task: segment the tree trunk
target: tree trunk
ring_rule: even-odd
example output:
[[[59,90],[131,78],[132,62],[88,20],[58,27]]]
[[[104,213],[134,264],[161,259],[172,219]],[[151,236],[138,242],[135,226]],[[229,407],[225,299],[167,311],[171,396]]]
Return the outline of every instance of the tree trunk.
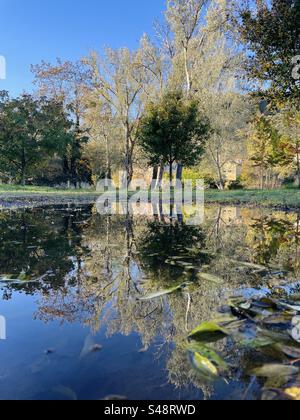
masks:
[[[162,184],[165,168],[165,165],[162,161],[159,167],[157,182],[156,181],[155,189],[160,188]]]
[[[133,166],[132,159],[133,147],[130,143],[130,131],[128,122],[126,122],[124,126],[125,136],[125,169],[127,177],[124,187],[128,188],[132,180],[133,176]]]
[[[21,180],[22,186],[25,186],[26,184],[26,153],[24,148],[22,149],[22,153],[21,170]]]
[[[106,181],[110,180],[112,176],[111,165],[110,158],[110,154],[108,138],[106,135],[106,172],[105,177],[106,175]]]
[[[180,183],[178,182],[182,183],[183,169],[183,165],[180,163],[178,163],[176,177],[177,182]]]
[[[187,96],[191,95],[190,94],[191,88],[191,79],[189,71],[188,62],[188,48],[186,47],[184,47],[184,61],[186,77],[187,89]]]
[[[170,162],[169,165],[169,175],[170,185],[173,186],[173,162]]]
[[[153,168],[152,183],[155,183],[156,186],[158,178],[159,172],[159,166],[157,165],[156,164]]]

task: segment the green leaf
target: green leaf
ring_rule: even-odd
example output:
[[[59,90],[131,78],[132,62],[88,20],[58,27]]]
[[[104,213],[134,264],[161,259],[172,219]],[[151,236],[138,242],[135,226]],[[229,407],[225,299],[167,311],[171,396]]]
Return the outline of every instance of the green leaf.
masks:
[[[229,334],[228,330],[213,322],[204,322],[190,333],[189,338],[200,341],[207,342],[211,342],[220,340],[229,335]]]
[[[255,369],[251,372],[252,374],[258,377],[270,378],[277,377],[290,377],[296,375],[300,372],[300,369],[296,367],[278,364],[267,364],[259,368]]]
[[[201,354],[200,355],[208,359],[217,366],[223,371],[224,371],[228,370],[228,366],[226,362],[212,349],[211,348],[200,343],[195,341],[192,341],[187,344],[186,348],[189,352]]]
[[[214,364],[207,358],[198,353],[193,353],[192,363],[194,367],[205,379],[210,380],[214,380],[218,378],[218,370]]]

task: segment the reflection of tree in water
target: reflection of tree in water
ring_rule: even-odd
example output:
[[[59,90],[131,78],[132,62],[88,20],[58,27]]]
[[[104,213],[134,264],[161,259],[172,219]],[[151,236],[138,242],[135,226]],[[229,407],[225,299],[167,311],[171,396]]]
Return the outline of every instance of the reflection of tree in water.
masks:
[[[45,293],[62,286],[65,278],[74,268],[76,264],[80,266],[80,258],[86,251],[81,249],[81,236],[82,224],[86,217],[81,210],[70,209],[66,211],[59,208],[54,209],[36,209],[6,212],[6,219],[0,219],[1,242],[0,247],[0,274],[1,278],[22,279],[24,283],[17,286],[8,282],[6,286],[6,298],[10,295],[9,291],[16,288],[30,294],[36,293],[37,290],[41,290]]]
[[[299,250],[300,228],[300,215],[287,215],[284,219],[273,216],[266,216],[256,220],[251,223],[251,229],[249,233],[249,240],[251,241],[254,254],[255,261],[265,265],[282,263],[283,268],[291,272],[296,272],[299,268]]]
[[[215,311],[225,298],[227,288],[229,294],[238,286],[253,286],[256,277],[246,270],[242,271],[232,263],[232,259],[257,262],[269,262],[275,260],[286,268],[298,258],[299,216],[281,214],[272,219],[249,212],[238,220],[225,220],[220,209],[214,209],[203,227],[188,226],[178,221],[162,222],[129,216],[100,216],[89,207],[78,211],[74,209],[56,211],[42,210],[13,213],[8,220],[0,221],[1,236],[5,240],[0,244],[1,274],[19,273],[26,267],[29,278],[42,277],[42,282],[25,284],[21,286],[7,285],[6,290],[23,290],[27,293],[38,293],[40,306],[36,316],[46,321],[57,319],[70,322],[79,321],[97,331],[102,325],[106,325],[108,334],[120,333],[128,335],[134,332],[139,333],[144,351],[153,343],[162,343],[161,352],[168,356],[169,381],[179,387],[194,384],[207,395],[208,389],[202,386],[200,379],[191,367],[184,346],[188,332],[205,320],[211,319]],[[188,288],[169,296],[147,301],[140,301],[139,297],[186,282],[191,282]],[[219,286],[197,278],[196,274],[200,269],[223,278],[225,286]],[[176,261],[183,261],[195,267],[177,265]]]

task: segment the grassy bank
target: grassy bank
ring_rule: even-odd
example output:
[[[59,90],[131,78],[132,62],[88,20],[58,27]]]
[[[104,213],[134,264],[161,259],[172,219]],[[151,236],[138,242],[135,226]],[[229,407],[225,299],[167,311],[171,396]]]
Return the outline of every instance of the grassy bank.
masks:
[[[275,208],[286,209],[300,209],[300,189],[281,189],[279,190],[249,190],[227,191],[220,191],[214,190],[206,191],[205,196],[206,203],[211,203],[229,205],[236,205],[255,206]],[[70,200],[94,200],[99,194],[92,190],[72,190],[27,186],[29,187],[0,185],[0,204],[13,203],[18,204],[19,202],[32,203],[52,204],[54,202],[64,202]]]
[[[300,209],[300,189],[281,189],[279,190],[249,190],[227,191],[206,191],[206,202],[209,203],[231,204],[242,205],[247,205],[278,208],[291,208]]]

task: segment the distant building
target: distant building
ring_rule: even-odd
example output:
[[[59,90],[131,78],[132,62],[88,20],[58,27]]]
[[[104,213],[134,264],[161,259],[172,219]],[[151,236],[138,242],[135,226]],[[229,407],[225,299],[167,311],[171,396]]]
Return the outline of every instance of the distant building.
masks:
[[[231,182],[236,181],[241,177],[242,173],[242,167],[243,163],[242,160],[238,160],[234,161],[230,161],[224,165],[223,174],[224,178],[227,183]]]

